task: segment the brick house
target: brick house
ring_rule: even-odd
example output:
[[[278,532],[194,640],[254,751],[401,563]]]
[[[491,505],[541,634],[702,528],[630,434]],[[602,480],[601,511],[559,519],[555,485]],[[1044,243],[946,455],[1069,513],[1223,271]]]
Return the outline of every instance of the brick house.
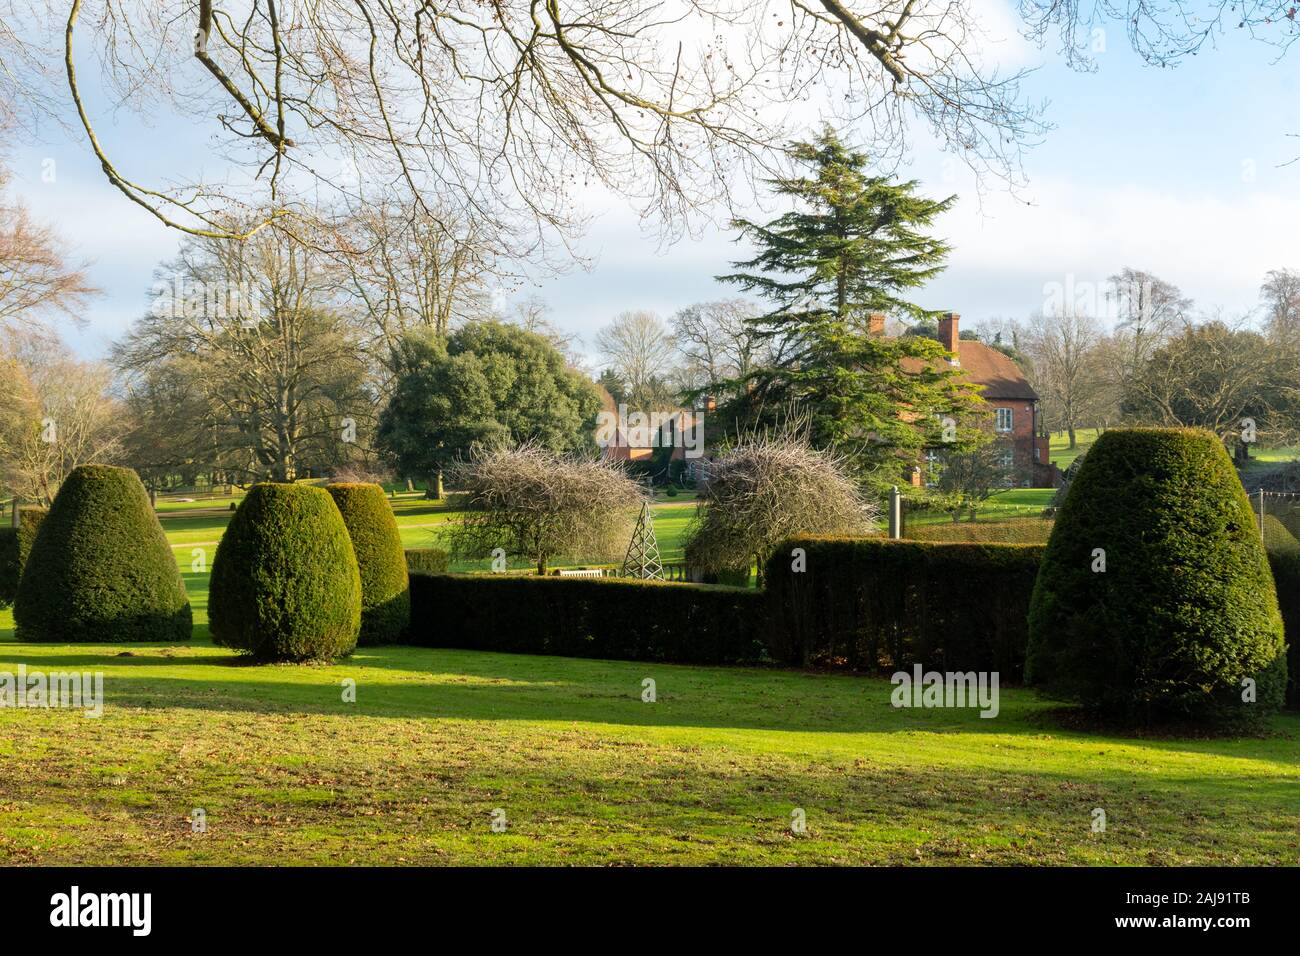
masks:
[[[637,413],[620,406],[609,392],[598,383],[594,383],[601,397],[602,407],[597,419],[596,439],[602,458],[633,462],[648,462],[659,448],[670,448],[669,461],[693,460],[699,451],[698,444],[702,439],[705,413],[714,407],[711,399],[709,409],[672,408],[654,412],[642,419]]]
[[[961,339],[959,331],[960,315],[948,312],[938,321],[938,338],[945,349],[953,355],[952,364],[960,368],[964,379],[982,387],[980,393],[994,417],[994,430],[1004,449],[1004,463],[1012,470],[1015,486],[1052,488],[1059,484],[1060,472],[1050,461],[1050,439],[1041,433],[1038,411],[1039,398],[1019,367],[1009,356],[978,341]],[[873,314],[868,321],[871,334],[883,334],[884,314]],[[913,472],[913,485],[920,485],[924,479],[921,468]],[[937,452],[927,452],[927,462],[937,462]]]

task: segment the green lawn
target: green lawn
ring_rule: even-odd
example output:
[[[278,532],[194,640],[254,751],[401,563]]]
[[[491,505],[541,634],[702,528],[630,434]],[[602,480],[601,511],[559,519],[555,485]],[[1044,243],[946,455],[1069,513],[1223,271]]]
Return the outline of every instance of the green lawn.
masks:
[[[703,668],[408,648],[365,649],[334,666],[250,666],[209,642],[206,624],[207,572],[189,573],[191,549],[219,539],[225,515],[165,518],[195,608],[196,638],[190,645],[23,645],[12,642],[12,614],[0,611],[0,669],[103,671],[107,706],[100,720],[63,710],[0,709],[0,863],[80,864],[611,863],[1219,864],[1296,862],[1300,854],[1300,715],[1278,717],[1268,737],[1237,740],[1124,739],[1062,730],[1032,692],[1003,688],[999,717],[981,720],[973,711],[892,709],[886,680],[772,670]],[[407,544],[425,543],[448,514],[426,501],[397,505]],[[694,504],[668,501],[658,510],[661,548],[678,536]],[[807,834],[795,836],[788,826],[796,807],[806,813]],[[207,833],[190,832],[192,809],[206,811]],[[657,681],[657,703],[639,699],[646,676]],[[343,703],[341,689],[344,679],[356,680],[356,703]],[[1092,833],[1093,809],[1106,810],[1107,832]],[[491,813],[504,810],[507,831],[492,832]]]
[[[1101,432],[1096,428],[1076,429],[1076,446],[1073,450],[1069,446],[1069,437],[1067,432],[1051,432],[1050,437],[1050,461],[1064,470],[1081,454],[1089,448]]]
[[[215,499],[180,504],[184,507],[166,508],[160,498],[159,516],[179,562],[184,569],[192,565],[195,548],[204,549],[204,563],[209,565],[231,515],[228,498],[222,498],[214,509]],[[404,546],[409,549],[444,546],[444,530],[457,514],[446,501],[431,502],[414,493],[391,501]],[[654,508],[656,536],[664,563],[683,561],[682,540],[687,525],[696,508],[693,493],[685,493],[676,498],[657,497]],[[451,566],[456,571],[490,570],[491,560],[457,561]],[[512,559],[509,566],[517,568],[529,567],[528,561]],[[556,566],[573,565],[575,561],[559,561]],[[190,513],[201,506],[206,512],[201,514]]]
[[[1026,489],[1020,488],[996,493],[983,503],[977,512],[976,521],[1002,521],[1019,518],[1039,518],[1044,509],[1050,505],[1055,489]],[[905,525],[925,525],[952,522],[951,516],[941,511],[920,511],[906,514]],[[962,521],[968,520],[963,514]]]
[[[701,668],[408,648],[365,649],[335,666],[248,666],[203,640],[182,647],[19,645],[0,632],[0,667],[104,672],[107,706],[99,720],[60,710],[0,709],[0,862],[50,864],[376,864],[611,863],[1218,864],[1294,863],[1300,854],[1300,717],[1277,718],[1270,738],[1196,741],[1104,737],[1060,730],[1030,692],[1004,688],[998,718],[981,720],[973,711],[892,709],[886,680],[756,669]],[[788,826],[797,807],[806,813],[807,833],[795,836]],[[657,703],[640,701],[644,677],[657,681]],[[192,809],[205,810],[208,832],[191,833]],[[343,703],[340,687],[347,677],[356,681],[356,703]],[[1092,833],[1093,809],[1106,811],[1107,831]],[[504,810],[507,831],[492,832],[491,814]]]

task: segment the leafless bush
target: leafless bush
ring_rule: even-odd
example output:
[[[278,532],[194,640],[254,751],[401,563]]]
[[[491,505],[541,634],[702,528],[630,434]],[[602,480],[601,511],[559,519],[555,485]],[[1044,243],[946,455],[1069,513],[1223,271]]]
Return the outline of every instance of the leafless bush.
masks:
[[[362,463],[352,463],[335,468],[332,481],[343,483],[369,483],[383,485],[393,480],[393,473],[389,470],[375,470]]]
[[[466,489],[461,499],[466,512],[450,532],[452,554],[466,558],[487,558],[499,547],[508,555],[526,556],[543,575],[549,562],[556,556],[572,556],[594,561],[621,558],[645,495],[617,463],[598,459],[562,457],[532,444],[513,448],[481,451],[454,472],[456,483]]]
[[[751,559],[757,560],[760,569],[775,547],[786,538],[801,534],[854,535],[874,533],[880,509],[865,499],[856,483],[849,478],[843,462],[836,454],[811,447],[804,431],[796,428],[769,435],[746,437],[713,466],[685,542],[687,563],[707,573],[747,568]]]

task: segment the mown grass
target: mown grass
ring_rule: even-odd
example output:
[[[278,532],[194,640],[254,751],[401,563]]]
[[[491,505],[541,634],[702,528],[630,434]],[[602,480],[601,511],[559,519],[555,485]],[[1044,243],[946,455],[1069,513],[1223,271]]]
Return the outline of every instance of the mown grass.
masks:
[[[164,510],[160,499],[159,516],[178,561],[183,568],[191,567],[198,558],[209,565],[231,515],[228,497],[192,502],[193,507]],[[451,499],[436,502],[424,499],[417,493],[390,499],[404,547],[413,549],[445,546],[447,528],[458,516]],[[683,494],[676,498],[657,497],[654,508],[656,536],[664,563],[683,561],[682,541],[686,527],[696,508],[693,494]],[[474,561],[454,561],[451,569],[457,571],[491,570],[491,559]],[[528,568],[530,563],[526,559],[513,557],[508,564],[513,568]],[[581,564],[577,558],[568,558],[555,562],[556,568]],[[201,507],[202,514],[189,513]]]
[[[1224,864],[1293,863],[1300,858],[1300,716],[1279,717],[1267,738],[1235,740],[1126,739],[1060,730],[1028,690],[1003,689],[999,717],[981,720],[974,711],[893,709],[886,680],[757,669],[700,668],[409,648],[364,649],[338,666],[249,666],[202,640],[188,647],[20,645],[0,637],[0,668],[103,671],[108,706],[99,720],[60,710],[0,710],[0,861],[13,864],[504,864]],[[657,702],[640,700],[645,676],[657,682]],[[206,812],[207,832],[191,832],[193,809]],[[807,833],[790,831],[795,809],[806,812]],[[1106,811],[1106,832],[1092,832],[1095,807]],[[506,832],[492,832],[492,811],[504,811]],[[356,681],[356,703],[343,702],[342,685]]]
[[[981,720],[973,710],[894,710],[887,680],[753,668],[702,668],[411,648],[368,648],[334,666],[251,666],[210,643],[206,624],[207,570],[190,571],[190,549],[220,536],[224,518],[199,515],[166,520],[195,610],[195,640],[188,645],[31,645],[12,642],[12,614],[0,611],[0,670],[101,671],[107,703],[99,720],[66,710],[0,709],[0,862],[12,864],[797,864],[1292,864],[1300,858],[1300,715],[1278,716],[1267,737],[1211,740],[1141,739],[1064,730],[1051,716],[1052,705],[1024,689],[1003,688],[998,718]],[[404,537],[437,526],[438,505],[398,502]],[[673,502],[658,525],[661,544],[686,520],[694,504]],[[640,700],[645,677],[656,680],[657,702]],[[807,833],[791,832],[794,810],[806,813]],[[206,813],[207,832],[191,829],[194,808]],[[1106,811],[1106,832],[1092,832],[1095,808]],[[506,832],[491,830],[494,810],[505,812]],[[355,704],[342,699],[346,679],[356,681]]]
[[[1076,430],[1076,447],[1072,449],[1069,445],[1069,436],[1067,432],[1051,432],[1050,437],[1050,461],[1064,471],[1081,454],[1087,450],[1101,433],[1101,429],[1095,428],[1081,428]]]

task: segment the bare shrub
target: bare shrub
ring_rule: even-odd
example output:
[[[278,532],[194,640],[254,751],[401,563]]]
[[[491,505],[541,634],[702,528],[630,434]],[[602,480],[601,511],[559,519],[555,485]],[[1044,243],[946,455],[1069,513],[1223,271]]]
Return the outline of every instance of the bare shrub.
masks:
[[[880,509],[864,498],[857,484],[849,478],[843,459],[831,452],[811,447],[803,429],[789,429],[770,435],[747,437],[714,464],[699,500],[696,516],[687,532],[685,548],[688,563],[707,574],[747,569],[751,560],[756,560],[760,571],[774,548],[788,537],[807,534],[858,535],[874,533]]]
[[[460,502],[466,511],[450,532],[451,552],[459,557],[477,559],[490,557],[496,548],[508,554],[527,557],[536,566],[538,574],[544,574],[549,562],[557,556],[570,556],[592,561],[613,560],[621,557],[632,532],[637,513],[647,496],[616,462],[587,458],[564,457],[527,443],[519,447],[478,451],[469,462],[454,469],[456,482],[465,489]]]
[[[339,483],[363,483],[383,485],[390,483],[395,479],[393,473],[390,469],[377,468],[369,466],[365,463],[350,463],[334,469],[331,481]]]

